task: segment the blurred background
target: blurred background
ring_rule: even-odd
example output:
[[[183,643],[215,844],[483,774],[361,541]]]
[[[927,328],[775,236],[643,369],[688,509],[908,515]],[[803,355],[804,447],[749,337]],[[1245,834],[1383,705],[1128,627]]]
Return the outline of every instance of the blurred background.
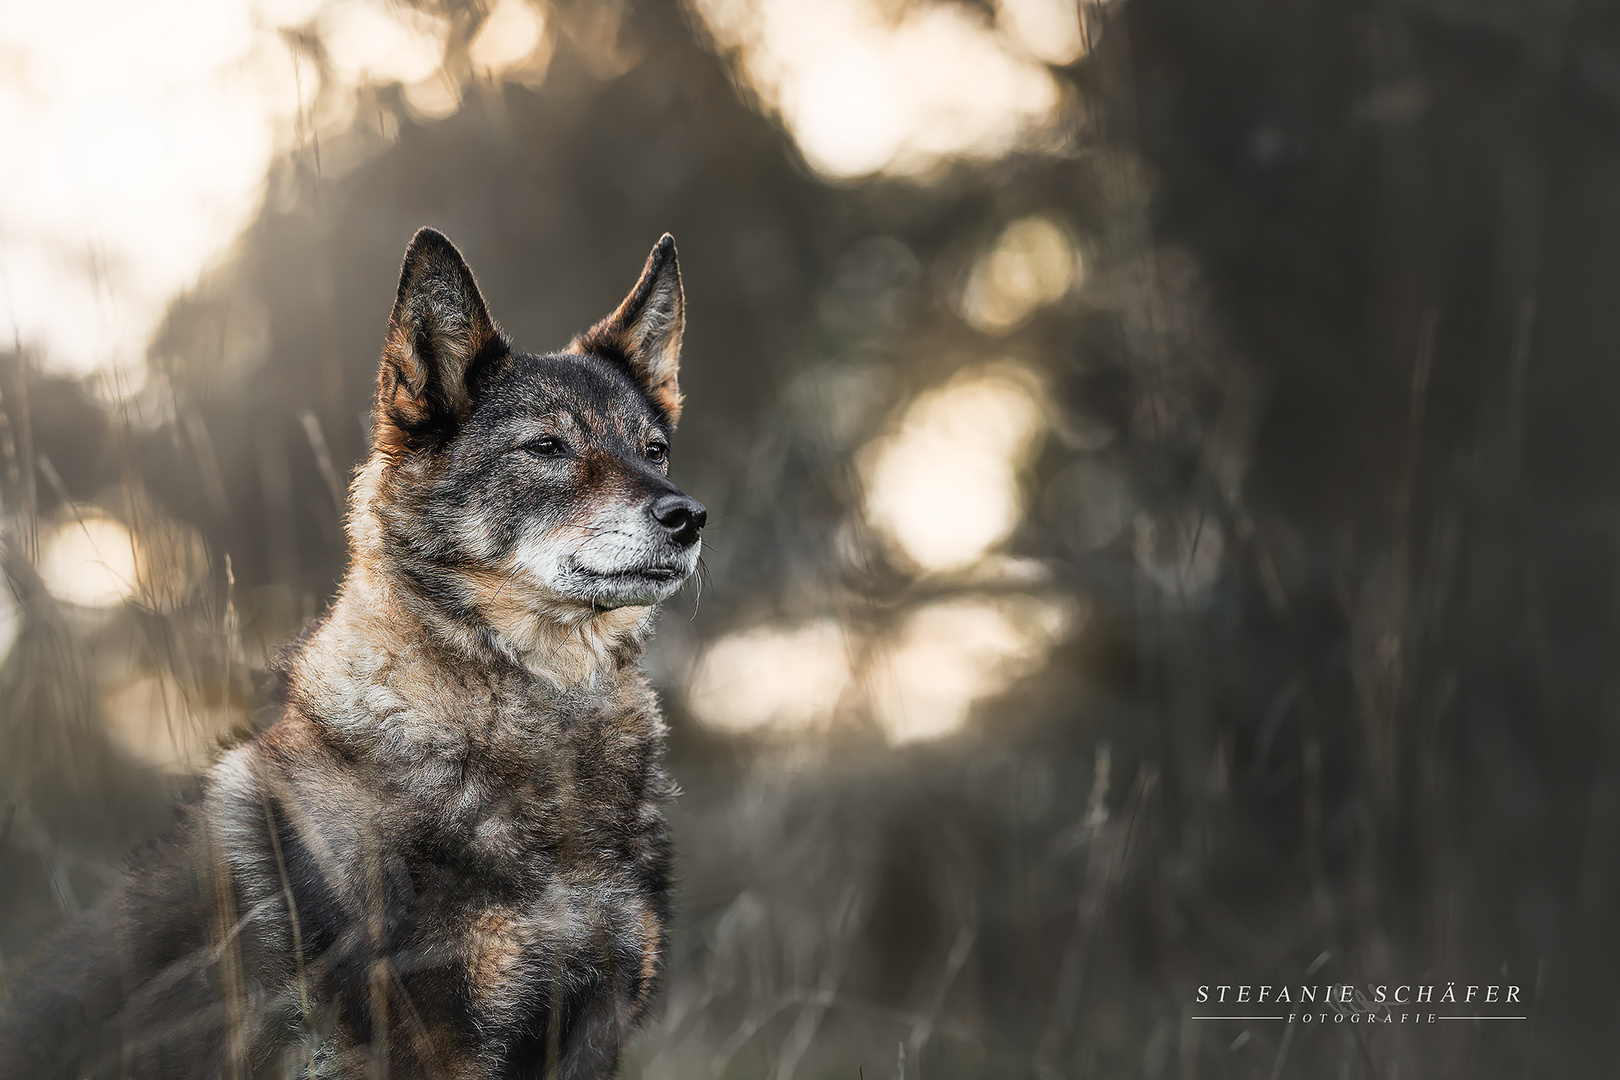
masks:
[[[1587,0],[1226,0],[182,0],[0,5],[0,496],[7,585],[0,599],[0,979],[16,972],[54,929],[108,891],[129,851],[162,831],[219,740],[262,723],[273,652],[328,602],[345,563],[340,517],[350,470],[366,451],[369,398],[401,253],[418,225],[443,228],[471,260],[496,316],[521,348],[553,349],[614,306],[661,231],[678,237],[690,308],[674,476],[711,508],[706,579],[666,606],[650,666],[671,718],[679,885],[672,961],[657,1019],[630,1048],[626,1077],[1564,1077],[1614,1075],[1620,951],[1620,296],[1620,9]],[[1190,1020],[1201,983],[1519,983],[1529,1022],[1379,1029]]]

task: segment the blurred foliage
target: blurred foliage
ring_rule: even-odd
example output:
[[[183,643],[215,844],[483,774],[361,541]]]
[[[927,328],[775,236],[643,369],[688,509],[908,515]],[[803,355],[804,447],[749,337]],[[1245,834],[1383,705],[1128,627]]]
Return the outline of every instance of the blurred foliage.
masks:
[[[1054,72],[1071,96],[1059,143],[941,167],[923,178],[819,179],[692,13],[666,0],[599,6],[578,0],[548,9],[557,44],[542,83],[471,79],[459,111],[415,120],[396,85],[365,87],[349,128],[308,139],[273,165],[263,208],[227,260],[169,308],[141,394],[114,403],[13,353],[2,361],[7,565],[20,623],[1,677],[0,954],[13,971],[61,918],[106,889],[124,850],[159,831],[186,769],[161,772],[109,735],[108,690],[139,676],[181,700],[173,715],[247,725],[264,706],[267,656],[324,604],[343,568],[341,504],[348,468],[363,455],[374,366],[400,252],[416,226],[437,225],[463,247],[505,329],[522,348],[555,348],[613,304],[662,230],[679,238],[690,311],[675,475],[711,507],[707,587],[668,606],[652,664],[672,714],[680,900],[663,1017],[637,1041],[625,1075],[826,1076],[1582,1076],[1613,1062],[1620,793],[1615,637],[1620,320],[1620,24],[1602,4],[1131,0],[1085,11],[1089,55]],[[941,740],[892,746],[860,705],[793,738],[717,732],[697,722],[684,693],[706,645],[762,622],[835,619],[860,651],[881,649],[920,607],[941,597],[1059,598],[1075,613],[1048,655]],[[1000,554],[964,570],[919,574],[863,515],[863,453],[918,397],[965,369],[1011,357],[1037,379],[1046,432],[1019,475],[1025,513]],[[1356,1032],[1189,1021],[1198,984],[1512,982],[1528,987],[1533,1023]],[[127,604],[95,613],[53,601],[32,570],[46,523],[92,507],[142,532],[200,539],[191,589],[152,570]],[[1031,216],[1075,238],[1085,280],[1029,314],[964,304],[978,254],[999,243],[1045,244]],[[482,11],[449,6],[458,48]]]

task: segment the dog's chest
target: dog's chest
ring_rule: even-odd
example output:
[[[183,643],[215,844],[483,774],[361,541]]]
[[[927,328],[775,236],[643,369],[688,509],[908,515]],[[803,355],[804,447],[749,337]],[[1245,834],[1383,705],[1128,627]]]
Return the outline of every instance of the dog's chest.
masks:
[[[650,989],[657,970],[663,926],[652,895],[623,880],[573,873],[558,875],[533,896],[489,905],[467,917],[461,948],[472,1007],[486,1022],[529,1025],[535,1017],[557,1007],[575,1014],[586,1000],[597,1000],[622,1010],[627,1023]],[[552,1000],[561,993],[567,1000]]]
[[[626,710],[615,710],[570,702],[532,702],[507,700],[467,727],[465,742],[451,753],[454,776],[448,776],[454,795],[442,804],[454,820],[449,824],[477,861],[545,858],[563,868],[573,861],[597,866],[632,850],[646,824],[656,768],[656,719]]]
[[[422,767],[434,781],[405,785],[420,796],[396,827],[407,860],[421,935],[436,936],[457,956],[473,1011],[489,1023],[531,1029],[560,986],[585,998],[566,1003],[569,1016],[590,1001],[624,1010],[627,1023],[650,990],[660,957],[665,861],[661,807],[667,787],[657,761],[661,724],[655,712],[611,707],[612,702],[491,695],[478,711],[468,710],[460,739],[445,742]]]

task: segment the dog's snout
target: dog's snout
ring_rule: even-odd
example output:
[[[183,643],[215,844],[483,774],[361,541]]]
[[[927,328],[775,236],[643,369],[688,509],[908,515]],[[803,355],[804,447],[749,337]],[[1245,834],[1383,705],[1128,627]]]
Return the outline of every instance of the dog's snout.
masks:
[[[656,499],[651,507],[651,513],[655,521],[668,530],[672,540],[683,546],[689,546],[697,540],[699,532],[706,522],[707,515],[706,508],[696,500],[683,494],[669,494]]]

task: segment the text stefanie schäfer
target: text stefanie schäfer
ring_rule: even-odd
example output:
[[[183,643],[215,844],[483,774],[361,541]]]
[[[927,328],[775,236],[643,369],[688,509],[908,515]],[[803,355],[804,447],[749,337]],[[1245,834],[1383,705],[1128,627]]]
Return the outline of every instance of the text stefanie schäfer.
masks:
[[[1350,984],[1298,985],[1244,984],[1199,985],[1196,995],[1196,1003],[1228,1007],[1220,1012],[1233,1012],[1232,1006],[1251,1006],[1239,1015],[1197,1016],[1193,1019],[1298,1020],[1305,1022],[1425,1023],[1445,1019],[1527,1019],[1518,1015],[1442,1015],[1438,1013],[1400,1012],[1396,1006],[1454,1006],[1518,1005],[1523,1010],[1522,988],[1517,985],[1485,984],[1479,985],[1450,982],[1442,984],[1369,985],[1362,990]],[[1319,1015],[1300,1007],[1320,1004],[1326,1010]],[[1247,1015],[1268,1010],[1253,1008],[1264,1005],[1277,1015]]]

